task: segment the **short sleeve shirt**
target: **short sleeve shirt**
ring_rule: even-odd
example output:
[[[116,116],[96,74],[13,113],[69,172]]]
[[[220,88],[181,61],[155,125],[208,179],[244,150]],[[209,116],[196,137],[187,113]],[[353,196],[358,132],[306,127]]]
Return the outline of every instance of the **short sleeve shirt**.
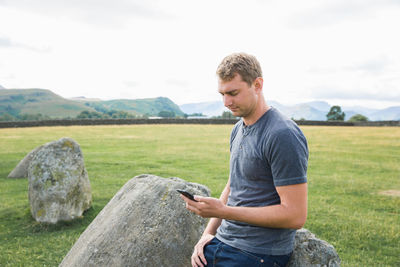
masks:
[[[299,127],[291,120],[286,118],[275,108],[270,108],[254,125],[246,126],[241,119],[234,127],[231,134],[230,147],[231,154],[230,159],[230,193],[227,205],[232,206],[258,207],[280,204],[280,199],[275,187],[303,183],[307,182],[308,147],[306,139]],[[274,255],[283,255],[293,252],[295,229],[268,228],[230,220],[223,220],[217,231],[216,237],[223,242],[236,248],[255,253]]]

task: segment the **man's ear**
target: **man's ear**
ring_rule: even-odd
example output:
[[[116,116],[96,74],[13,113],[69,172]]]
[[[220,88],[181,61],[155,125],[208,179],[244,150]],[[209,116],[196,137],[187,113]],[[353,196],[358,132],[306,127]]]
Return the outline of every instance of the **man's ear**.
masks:
[[[257,93],[261,93],[262,92],[263,84],[263,78],[261,77],[257,77],[254,81],[253,83],[256,91]]]

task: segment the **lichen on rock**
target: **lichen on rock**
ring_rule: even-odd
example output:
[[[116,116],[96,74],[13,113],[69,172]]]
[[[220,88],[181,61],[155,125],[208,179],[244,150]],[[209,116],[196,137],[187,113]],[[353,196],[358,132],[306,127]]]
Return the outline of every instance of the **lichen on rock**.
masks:
[[[295,241],[295,247],[291,258],[289,264],[288,262],[288,267],[339,267],[341,262],[340,258],[332,245],[325,241],[317,238],[315,235],[308,230],[303,228],[296,232]]]
[[[90,183],[86,169],[84,165],[83,155],[78,143],[70,138],[61,138],[60,140],[48,143],[40,147],[35,153],[29,164],[28,170],[29,190],[29,198],[32,216],[39,222],[52,223],[56,223],[59,221],[66,221],[81,217],[84,211],[90,208],[92,199]]]
[[[152,175],[140,175],[129,180],[116,194],[91,223],[80,237],[61,263],[60,267],[66,266],[70,267],[75,266],[168,266],[185,267],[190,265],[190,258],[194,246],[200,238],[208,220],[187,211],[185,205],[176,189],[184,189],[198,195],[209,196],[209,189],[202,185],[187,182],[178,178],[163,178]]]

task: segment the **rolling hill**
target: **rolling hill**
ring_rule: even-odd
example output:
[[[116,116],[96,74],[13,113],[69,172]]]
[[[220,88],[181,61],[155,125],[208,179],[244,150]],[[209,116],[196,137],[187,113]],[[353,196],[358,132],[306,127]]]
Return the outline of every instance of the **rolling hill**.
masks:
[[[85,110],[92,111],[104,112],[112,110],[118,110],[125,111],[134,115],[140,115],[157,116],[160,111],[172,111],[178,116],[183,116],[184,114],[176,104],[169,99],[164,97],[131,100],[127,99],[113,100],[104,101],[98,100],[91,100],[85,101],[84,97],[77,100],[73,100],[64,98],[56,94],[49,90],[43,89],[0,89],[0,116],[7,114],[14,116],[25,114],[40,114],[54,118],[74,118],[80,113]]]
[[[26,114],[40,114],[53,118],[74,118],[84,110],[93,111],[104,113],[113,110],[124,111],[137,116],[158,116],[159,112],[164,111],[172,112],[177,116],[182,116],[185,114],[201,113],[209,117],[216,116],[220,116],[222,112],[228,110],[223,105],[222,101],[216,101],[186,104],[179,106],[168,98],[164,97],[141,99],[123,99],[111,100],[89,99],[82,97],[71,99],[64,98],[47,89],[6,89],[0,86],[0,117],[6,115],[10,115],[14,117]],[[288,117],[296,119],[317,120],[325,121],[330,106],[327,102],[321,101],[315,101],[293,105],[283,105],[275,101],[267,101],[270,105],[277,108]],[[356,106],[349,107],[341,107],[346,114],[345,120],[358,113],[368,117],[370,121],[387,120],[400,120],[400,107],[396,106],[380,110]]]
[[[85,105],[91,107],[100,112],[107,110],[120,110],[125,111],[131,113],[135,115],[144,115],[157,116],[160,111],[167,111],[174,112],[178,116],[183,116],[184,114],[180,108],[172,101],[168,98],[164,97],[160,97],[156,98],[138,99],[133,100],[127,99],[110,100],[104,101],[94,101],[86,102]]]
[[[25,114],[39,114],[46,115],[52,118],[76,117],[81,111],[85,110],[96,111],[92,108],[88,107],[83,103],[66,99],[56,94],[49,90],[43,89],[0,89],[0,115],[7,113],[10,115],[15,116]]]

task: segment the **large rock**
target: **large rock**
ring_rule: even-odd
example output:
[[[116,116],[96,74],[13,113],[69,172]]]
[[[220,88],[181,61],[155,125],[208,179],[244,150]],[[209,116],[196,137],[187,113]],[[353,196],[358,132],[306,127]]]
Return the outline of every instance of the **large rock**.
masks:
[[[184,203],[176,189],[183,189],[198,195],[209,196],[209,190],[204,186],[198,184],[190,183],[178,178],[165,178],[149,175],[140,175],[128,181],[103,209],[83,233],[63,260],[60,266],[178,266],[190,266],[190,256],[206,225],[207,220],[187,211]]]
[[[8,176],[8,178],[24,178],[28,177],[28,168],[31,161],[35,154],[42,146],[39,146],[27,154],[17,165],[10,173]]]
[[[39,222],[54,223],[71,220],[81,216],[85,210],[89,209],[91,205],[91,188],[80,147],[72,138],[61,138],[60,140],[48,143],[36,150],[29,164],[28,170],[29,190],[29,198],[32,216]]]
[[[333,246],[323,240],[316,238],[314,234],[309,231],[305,229],[301,229],[296,232],[295,241],[295,246],[293,254],[289,263],[287,267],[339,267],[341,262],[341,261]]]

